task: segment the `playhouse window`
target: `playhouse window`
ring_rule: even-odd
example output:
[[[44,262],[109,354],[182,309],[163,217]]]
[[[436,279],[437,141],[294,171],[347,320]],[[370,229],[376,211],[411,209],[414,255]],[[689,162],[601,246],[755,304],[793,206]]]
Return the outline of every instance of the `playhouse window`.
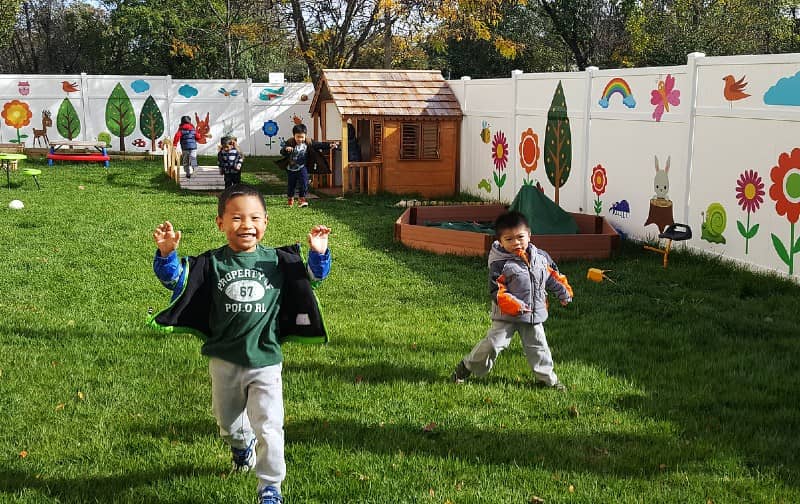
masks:
[[[375,158],[381,158],[382,138],[382,123],[375,120],[372,124],[373,128],[372,133],[372,144],[373,154]]]
[[[403,123],[401,126],[401,137],[400,158],[406,160],[435,159],[439,159],[439,131],[437,122],[419,122],[415,123]]]

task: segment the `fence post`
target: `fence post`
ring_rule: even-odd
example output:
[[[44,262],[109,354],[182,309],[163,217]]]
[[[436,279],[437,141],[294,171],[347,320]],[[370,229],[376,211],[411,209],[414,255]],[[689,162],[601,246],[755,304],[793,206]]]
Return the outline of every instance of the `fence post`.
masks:
[[[252,85],[252,79],[247,77],[245,84],[244,96],[245,100],[245,137],[248,141],[248,156],[254,155],[254,147],[255,143],[253,138],[251,138],[251,123],[252,119],[251,117],[250,94],[250,89]]]
[[[588,211],[590,207],[588,197],[589,181],[586,176],[590,173],[589,161],[590,157],[589,146],[590,148],[591,122],[592,100],[592,86],[594,73],[600,69],[595,66],[590,66],[585,69],[585,86],[584,120],[583,143],[583,153],[581,162],[583,177],[581,183],[582,191],[580,213],[592,213]]]
[[[83,127],[81,129],[81,137],[83,141],[88,140],[88,132],[89,126],[87,120],[87,111],[89,106],[88,87],[88,77],[86,73],[82,71],[81,75],[81,85],[80,89],[81,105],[81,118]]]
[[[517,181],[519,170],[515,169],[518,165],[518,149],[514,148],[515,143],[520,136],[518,129],[518,79],[524,72],[518,69],[511,72],[512,86],[512,107],[511,114],[512,126],[511,131],[514,137],[508,139],[509,147],[509,168],[508,172],[513,174],[514,180],[511,181],[512,185],[511,200],[513,200],[519,189]]]
[[[166,110],[166,115],[165,136],[170,142],[172,141],[171,128],[172,128],[171,124],[172,106],[173,106],[171,92],[172,80],[171,75],[165,75],[165,86],[166,90],[165,93],[167,103]]]
[[[688,119],[687,152],[685,169],[686,177],[686,193],[684,199],[683,223],[689,225],[690,200],[692,184],[691,179],[693,167],[694,133],[697,108],[697,88],[698,82],[697,61],[706,55],[701,52],[694,52],[687,55],[687,76],[689,80],[689,115]]]
[[[462,76],[460,79],[461,91],[462,89],[461,98],[462,119],[460,127],[461,129],[460,134],[457,172],[459,177],[458,184],[459,191],[464,191],[464,185],[462,181],[462,177],[464,173],[464,168],[472,170],[472,163],[464,161],[471,159],[466,154],[466,143],[464,139],[468,138],[467,131],[469,124],[468,116],[467,85],[471,78],[470,76]]]

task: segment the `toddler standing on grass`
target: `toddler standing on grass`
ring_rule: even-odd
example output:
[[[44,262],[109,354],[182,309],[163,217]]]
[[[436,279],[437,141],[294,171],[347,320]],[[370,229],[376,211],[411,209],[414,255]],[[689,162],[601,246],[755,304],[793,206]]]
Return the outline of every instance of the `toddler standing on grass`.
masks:
[[[256,469],[259,504],[282,504],[281,485],[286,473],[284,450],[281,341],[299,338],[309,342],[325,342],[326,334],[311,283],[326,278],[330,268],[328,241],[330,229],[322,225],[314,225],[307,237],[310,248],[307,269],[296,245],[275,249],[260,245],[268,220],[264,199],[260,192],[251,186],[239,184],[226,188],[219,197],[216,224],[226,237],[227,245],[194,257],[178,258],[177,250],[182,234],[167,220],[152,233],[157,249],[154,260],[154,270],[161,283],[173,292],[172,301],[168,307],[151,318],[151,324],[163,330],[198,334],[204,341],[200,352],[208,357],[211,381],[212,409],[222,438],[231,448],[234,470]]]
[[[481,377],[490,372],[499,354],[508,347],[515,332],[520,334],[524,353],[538,383],[562,391],[566,389],[554,372],[554,365],[545,335],[543,324],[548,317],[546,298],[546,289],[555,293],[563,306],[572,301],[573,292],[565,276],[560,274],[555,264],[547,253],[536,248],[530,241],[530,228],[524,215],[518,212],[510,212],[500,215],[495,222],[496,238],[489,253],[489,288],[492,301],[491,319],[492,323],[486,335],[458,364],[450,379],[456,383],[463,383],[472,374]]]
[[[287,170],[287,190],[288,206],[294,206],[294,196],[296,187],[299,194],[298,207],[308,207],[306,196],[309,185],[309,174],[327,174],[331,172],[327,161],[322,153],[339,146],[337,142],[313,142],[307,136],[307,127],[303,124],[296,124],[292,130],[293,136],[285,142],[279,153],[285,157],[275,163],[279,166]]]
[[[241,173],[243,161],[243,157],[239,151],[235,138],[226,136],[221,139],[220,145],[220,149],[218,153],[218,167],[220,172],[224,177],[224,182],[226,190],[230,186],[241,183]]]

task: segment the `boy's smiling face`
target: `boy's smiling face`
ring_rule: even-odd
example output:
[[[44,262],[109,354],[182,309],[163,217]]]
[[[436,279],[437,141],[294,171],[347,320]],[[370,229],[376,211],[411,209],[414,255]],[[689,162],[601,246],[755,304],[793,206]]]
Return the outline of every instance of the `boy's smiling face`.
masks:
[[[228,200],[222,217],[217,217],[216,222],[220,231],[224,232],[229,246],[234,252],[253,252],[264,235],[268,220],[266,211],[258,197],[247,195],[241,195]]]
[[[522,225],[514,228],[505,229],[499,234],[498,239],[502,247],[507,251],[513,253],[518,253],[518,251],[526,251],[530,242],[530,231],[527,226]]]

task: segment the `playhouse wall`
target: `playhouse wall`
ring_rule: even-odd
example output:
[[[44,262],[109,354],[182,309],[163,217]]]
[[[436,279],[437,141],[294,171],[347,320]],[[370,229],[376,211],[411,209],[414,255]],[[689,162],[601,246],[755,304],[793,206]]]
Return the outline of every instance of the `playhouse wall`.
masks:
[[[31,119],[12,126],[7,119],[0,122],[0,142],[17,142],[19,126],[19,141],[27,147],[44,146],[42,137],[34,146],[34,129],[42,129],[43,111],[50,111],[53,124],[46,130],[49,140],[66,139],[58,130],[59,111],[64,109],[66,99],[72,107],[72,116],[79,121],[79,132],[72,140],[96,140],[101,133],[110,133],[112,150],[131,152],[162,151],[157,141],[174,136],[182,115],[191,116],[194,125],[208,117],[209,135],[198,147],[201,155],[215,155],[221,137],[230,133],[238,138],[241,150],[248,155],[278,155],[280,141],[297,121],[308,121],[308,108],[314,93],[312,84],[274,84],[252,83],[246,80],[174,80],[167,76],[94,76],[80,75],[0,75],[0,99],[6,108],[11,107],[15,100],[31,114]],[[155,150],[141,119],[142,110],[149,96],[153,99],[165,127],[156,140]],[[117,91],[115,104],[119,104],[126,126],[119,131],[112,127],[112,119],[108,117],[110,99],[118,83],[122,92]],[[261,128],[269,120],[276,121],[278,133],[269,138]]]
[[[401,121],[385,119],[384,124],[382,160],[383,158],[382,189],[386,191],[401,194],[418,194],[426,198],[447,196],[451,196],[455,193],[456,179],[456,166],[458,127],[457,121],[439,121],[439,159],[414,161],[400,159],[400,131]]]
[[[572,169],[559,191],[560,205],[568,210],[605,216],[616,229],[641,240],[657,239],[660,225],[647,223],[653,197],[670,200],[673,221],[690,225],[694,236],[684,245],[761,269],[798,277],[800,270],[800,226],[793,222],[800,210],[800,54],[753,56],[714,57],[692,54],[682,66],[607,70],[588,69],[583,72],[552,74],[515,74],[507,79],[449,81],[464,111],[459,172],[461,189],[489,200],[510,201],[525,179],[539,181],[548,197],[554,198],[555,188],[546,173],[544,161],[547,117],[558,81],[562,83],[572,135]],[[537,135],[541,152],[534,169],[524,170],[519,146],[528,127]],[[508,141],[508,165],[499,169],[494,162],[492,140],[501,131]],[[605,186],[592,186],[592,172],[598,166],[605,170]],[[656,181],[668,180],[668,188],[656,190]],[[737,92],[732,83],[741,80],[743,94]],[[507,178],[499,189],[497,183],[504,174]],[[490,134],[480,136],[485,124]],[[663,174],[669,159],[669,172]],[[748,184],[751,169],[754,180]]]

